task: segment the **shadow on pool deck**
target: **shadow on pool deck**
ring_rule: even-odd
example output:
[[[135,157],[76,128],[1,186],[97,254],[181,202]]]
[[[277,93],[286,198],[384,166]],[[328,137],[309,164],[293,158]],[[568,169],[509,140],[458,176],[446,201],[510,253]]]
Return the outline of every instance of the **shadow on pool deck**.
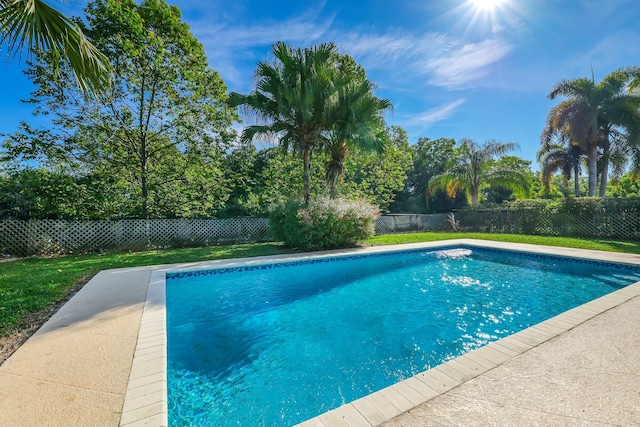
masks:
[[[387,422],[385,426],[422,425],[550,425],[640,425],[640,327],[640,283],[628,288],[629,299],[562,334],[502,363],[497,367]],[[102,271],[97,275],[0,367],[0,425],[66,425],[119,426],[151,272],[164,266]],[[640,263],[636,257],[607,253],[608,260]],[[374,425],[361,414],[356,424],[341,420],[342,425]],[[523,249],[527,246],[496,243],[495,247]],[[577,256],[581,251],[566,250],[566,254]]]

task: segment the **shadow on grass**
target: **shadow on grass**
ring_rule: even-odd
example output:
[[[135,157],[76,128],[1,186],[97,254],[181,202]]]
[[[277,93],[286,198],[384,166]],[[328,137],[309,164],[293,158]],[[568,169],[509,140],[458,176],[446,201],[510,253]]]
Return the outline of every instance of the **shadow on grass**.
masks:
[[[610,248],[609,250],[617,252],[629,253],[633,253],[640,254],[640,242],[622,241],[600,240],[593,240],[593,242],[597,243],[606,247]]]

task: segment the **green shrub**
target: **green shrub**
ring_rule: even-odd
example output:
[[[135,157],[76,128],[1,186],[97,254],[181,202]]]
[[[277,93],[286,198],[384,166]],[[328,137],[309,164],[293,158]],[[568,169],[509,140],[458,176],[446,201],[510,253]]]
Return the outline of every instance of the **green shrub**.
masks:
[[[291,200],[284,203],[280,203],[276,205],[270,210],[269,221],[269,227],[271,235],[275,241],[285,241],[285,226],[287,219],[287,212],[296,212],[305,205],[302,201],[295,200]]]
[[[320,199],[322,200],[311,201],[306,207],[302,201],[291,201],[277,206],[271,211],[270,220],[270,229],[274,240],[282,240],[288,246],[294,247],[307,251],[352,247],[372,236],[375,231],[375,221],[379,216],[379,208],[363,200],[349,201],[341,199]]]

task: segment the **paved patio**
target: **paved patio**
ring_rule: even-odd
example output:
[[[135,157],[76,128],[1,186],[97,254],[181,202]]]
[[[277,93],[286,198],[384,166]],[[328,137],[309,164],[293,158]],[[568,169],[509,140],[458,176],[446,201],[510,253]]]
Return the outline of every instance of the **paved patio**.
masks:
[[[404,382],[305,422],[304,426],[373,425],[398,426],[431,425],[640,425],[640,287],[638,283],[563,314],[540,325],[489,345]],[[115,426],[121,424],[160,425],[163,417],[143,406],[126,410],[127,420],[122,416],[128,384],[130,397],[157,400],[157,396],[148,396],[131,373],[133,365],[145,384],[167,383],[150,370],[147,375],[141,367],[161,363],[156,356],[140,349],[146,338],[138,338],[149,282],[153,271],[175,268],[197,268],[265,261],[253,259],[102,271],[97,275],[12,356],[0,368],[0,426],[74,425]],[[487,242],[481,245],[511,249],[530,250],[640,264],[640,256]],[[388,247],[332,252],[337,254],[379,251]],[[307,255],[297,254],[279,258],[302,258]],[[465,240],[458,243],[480,244]]]
[[[413,426],[492,426],[496,425],[527,426],[640,426],[640,326],[640,297],[635,297],[555,338],[505,362],[496,368],[383,424],[386,427]]]

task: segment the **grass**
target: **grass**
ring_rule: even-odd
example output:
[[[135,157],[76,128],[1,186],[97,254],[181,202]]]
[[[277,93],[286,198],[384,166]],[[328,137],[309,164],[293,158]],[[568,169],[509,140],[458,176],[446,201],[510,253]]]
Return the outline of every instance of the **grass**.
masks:
[[[132,253],[113,253],[78,255],[50,258],[29,258],[0,263],[0,343],[8,336],[34,323],[34,319],[45,320],[56,305],[68,298],[69,294],[80,287],[101,270],[126,267],[193,262],[207,260],[274,255],[294,252],[278,243],[258,243],[215,247],[160,250]],[[438,233],[428,232],[375,236],[367,241],[366,245],[385,245],[445,240],[456,238],[468,238],[599,250],[640,254],[640,243],[605,240],[513,235],[501,235],[481,233]]]
[[[425,232],[423,233],[414,233],[374,236],[366,242],[370,245],[384,245],[413,243],[434,241],[463,238],[520,243],[575,248],[616,252],[640,254],[640,243],[636,242],[609,240],[542,236],[520,235],[505,234],[473,233],[431,232]]]

